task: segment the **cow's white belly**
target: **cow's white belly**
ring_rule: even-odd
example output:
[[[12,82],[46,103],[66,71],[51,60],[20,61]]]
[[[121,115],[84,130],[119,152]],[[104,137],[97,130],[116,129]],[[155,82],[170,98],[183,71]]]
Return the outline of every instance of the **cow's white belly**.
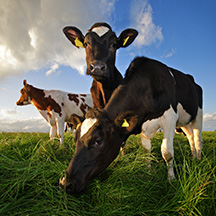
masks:
[[[179,127],[180,127],[184,126],[188,124],[191,118],[191,115],[186,112],[183,107],[180,103],[178,103],[177,108],[178,118],[176,126]]]

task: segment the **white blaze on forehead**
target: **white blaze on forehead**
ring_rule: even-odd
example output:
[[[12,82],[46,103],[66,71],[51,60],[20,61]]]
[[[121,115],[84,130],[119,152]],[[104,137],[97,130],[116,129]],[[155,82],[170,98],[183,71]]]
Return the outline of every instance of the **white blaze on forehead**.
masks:
[[[89,119],[85,119],[81,126],[81,128],[80,137],[81,137],[86,134],[91,127],[97,122],[97,119],[95,118],[87,118]]]
[[[98,34],[99,38],[100,37],[102,36],[110,30],[108,27],[102,26],[98,26],[100,27],[96,27],[91,30],[92,31]]]

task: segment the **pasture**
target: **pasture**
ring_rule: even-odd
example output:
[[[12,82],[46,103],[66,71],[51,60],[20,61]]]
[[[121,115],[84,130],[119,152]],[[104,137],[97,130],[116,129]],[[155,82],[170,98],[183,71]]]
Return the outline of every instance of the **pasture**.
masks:
[[[167,180],[167,169],[161,155],[160,148],[162,133],[157,133],[152,140],[152,151],[151,158],[147,157],[147,154],[141,145],[140,139],[139,135],[129,137],[125,146],[125,156],[120,155],[111,164],[108,168],[97,177],[90,181],[84,192],[78,196],[68,195],[59,187],[59,180],[63,175],[74,153],[75,148],[72,134],[68,132],[64,135],[65,148],[60,148],[58,139],[51,143],[47,134],[37,133],[0,133],[0,215],[27,215],[31,216],[35,215],[65,215],[101,215],[143,215],[147,216],[194,215],[216,215],[216,132],[203,132],[203,138],[204,142],[203,146],[202,159],[198,161],[192,159],[189,144],[186,138],[182,135],[175,135],[174,143],[175,159],[174,167],[176,174],[177,180],[170,184]],[[152,164],[151,171],[147,167],[147,162],[150,159]]]

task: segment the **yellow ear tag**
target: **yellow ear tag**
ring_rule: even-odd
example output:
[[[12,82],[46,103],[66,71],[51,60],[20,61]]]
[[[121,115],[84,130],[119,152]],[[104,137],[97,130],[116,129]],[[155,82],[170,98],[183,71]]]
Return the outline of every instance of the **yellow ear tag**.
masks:
[[[124,40],[123,46],[125,46],[125,45],[130,37],[129,36],[125,39]]]
[[[129,127],[130,126],[126,119],[122,120],[124,121],[122,125],[122,127]]]
[[[84,47],[82,42],[78,39],[78,37],[76,37],[76,39],[74,41],[76,46],[79,47]]]
[[[81,125],[81,123],[79,123],[76,128],[76,131]]]

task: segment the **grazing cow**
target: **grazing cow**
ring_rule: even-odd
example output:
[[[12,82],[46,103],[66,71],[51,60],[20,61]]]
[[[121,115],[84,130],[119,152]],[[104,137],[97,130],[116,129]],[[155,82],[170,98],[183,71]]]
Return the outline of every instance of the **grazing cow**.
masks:
[[[94,79],[91,88],[91,93],[94,107],[99,108],[103,108],[107,103],[111,95],[118,85],[122,82],[123,78],[121,74],[115,66],[115,58],[117,49],[121,47],[126,47],[130,45],[134,40],[138,34],[137,30],[131,29],[127,29],[122,32],[118,38],[114,32],[113,32],[110,26],[106,23],[95,23],[84,37],[80,30],[75,27],[70,26],[63,29],[64,33],[74,46],[78,47],[84,47],[86,52],[87,71],[86,72],[87,75],[91,75]]]
[[[64,176],[60,181],[61,186],[69,193],[78,193],[84,189],[89,179],[97,175],[102,171],[115,159],[119,152],[122,142],[126,140],[130,134],[134,134],[141,133],[141,141],[143,146],[150,152],[151,148],[151,142],[150,140],[158,129],[162,127],[163,133],[163,139],[161,147],[161,152],[168,168],[168,179],[171,180],[175,178],[173,167],[173,160],[174,156],[173,141],[176,126],[181,127],[188,137],[194,158],[200,158],[202,149],[202,139],[201,135],[202,125],[202,90],[200,86],[195,83],[192,76],[186,75],[181,72],[168,67],[160,62],[144,57],[139,57],[134,59],[127,70],[123,83],[115,90],[108,103],[103,110],[95,109],[90,110],[85,116],[87,118],[77,128],[75,136],[76,148],[75,154],[72,159],[66,171],[66,179]],[[78,124],[81,119],[74,115],[73,118]]]
[[[20,91],[21,95],[20,99],[15,103],[18,105],[25,105],[32,104],[36,107],[39,112],[49,124],[51,128],[50,131],[50,138],[53,140],[57,133],[60,139],[60,144],[63,145],[64,143],[63,139],[64,133],[64,122],[71,122],[71,115],[76,114],[80,116],[84,116],[87,111],[93,106],[92,99],[90,94],[77,94],[69,93],[58,90],[44,90],[36,88],[31,85],[27,84],[26,79],[23,82],[24,87]]]

